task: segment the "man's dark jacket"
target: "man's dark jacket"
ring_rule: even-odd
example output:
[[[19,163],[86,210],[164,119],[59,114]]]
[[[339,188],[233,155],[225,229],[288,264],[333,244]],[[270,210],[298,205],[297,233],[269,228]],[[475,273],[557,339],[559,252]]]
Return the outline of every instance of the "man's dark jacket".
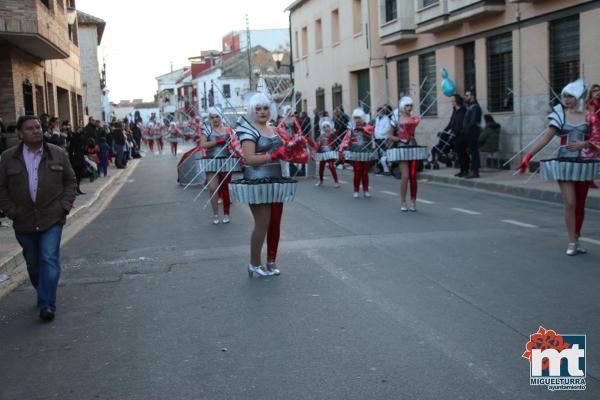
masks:
[[[9,219],[13,219],[13,229],[19,233],[33,233],[45,231],[57,224],[65,224],[66,216],[73,206],[76,195],[76,178],[67,155],[63,149],[51,144],[44,144],[42,158],[38,170],[38,185],[35,204],[30,197],[28,174],[23,155],[23,143],[5,151],[0,160],[0,207]]]

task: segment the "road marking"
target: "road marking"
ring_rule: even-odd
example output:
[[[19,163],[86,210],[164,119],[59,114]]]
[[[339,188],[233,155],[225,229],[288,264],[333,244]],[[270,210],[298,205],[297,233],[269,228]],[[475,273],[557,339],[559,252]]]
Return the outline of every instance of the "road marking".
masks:
[[[349,182],[342,180],[338,180],[339,183],[343,184],[347,184]]]
[[[388,191],[380,191],[380,193],[382,193],[394,196],[399,196],[399,194],[394,192]]]
[[[597,240],[593,239],[584,237],[580,237],[579,240],[583,242],[599,245],[600,245],[600,240]]]
[[[427,200],[421,199],[417,199],[416,201],[419,203],[426,204],[430,204],[428,205],[435,204],[435,203],[436,202]]]
[[[501,222],[514,225],[521,227],[528,228],[538,228],[538,226],[521,222],[513,220],[502,220]]]
[[[460,208],[452,208],[452,210],[463,213],[471,215],[479,215],[482,213],[478,212],[469,210]]]

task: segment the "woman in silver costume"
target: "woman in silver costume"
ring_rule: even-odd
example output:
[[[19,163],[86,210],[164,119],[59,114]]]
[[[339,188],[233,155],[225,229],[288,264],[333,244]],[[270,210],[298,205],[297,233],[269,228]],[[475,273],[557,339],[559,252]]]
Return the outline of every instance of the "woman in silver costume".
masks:
[[[232,129],[224,126],[221,117],[221,111],[214,107],[209,108],[209,116],[210,122],[206,124],[202,135],[200,135],[200,147],[205,150],[206,154],[200,163],[200,167],[206,172],[206,177],[209,187],[211,205],[213,212],[213,224],[217,225],[221,222],[224,224],[230,223],[230,208],[231,202],[229,194],[228,185],[231,179],[231,172],[240,171],[239,163],[237,163],[237,158],[231,157],[228,148],[234,133]],[[223,217],[221,221],[219,220],[218,198],[222,198],[223,208]],[[218,196],[214,193],[219,190]],[[218,177],[214,176],[218,173]]]
[[[335,134],[334,123],[328,118],[322,118],[319,124],[321,134],[316,140],[316,159],[319,163],[319,180],[316,184],[316,186],[322,186],[323,184],[325,164],[327,164],[331,173],[334,183],[334,187],[338,188],[340,187],[334,163],[338,158],[338,153],[334,149]]]
[[[289,105],[287,105],[282,108],[282,115],[283,117],[280,121],[277,127],[280,133],[285,133],[290,138],[291,138],[297,135],[302,135],[302,131],[301,126],[297,118],[294,116],[292,107]],[[282,161],[282,172],[284,177],[290,177],[290,163],[286,161]],[[302,164],[295,164],[296,171],[302,168]]]
[[[244,178],[230,182],[230,192],[233,200],[242,203],[248,203],[254,219],[254,228],[251,235],[250,245],[251,249],[248,273],[251,278],[255,274],[262,276],[280,275],[280,271],[276,262],[280,233],[280,227],[284,202],[289,202],[294,199],[297,181],[282,176],[281,159],[288,159],[291,155],[289,147],[283,143],[282,138],[275,128],[267,124],[271,117],[271,102],[263,93],[257,93],[249,100],[247,120],[245,117],[236,129],[240,141],[245,163]],[[267,262],[265,268],[261,264],[261,252],[266,237],[267,243]]]
[[[572,256],[588,252],[580,246],[579,239],[584,218],[587,193],[593,179],[597,178],[600,172],[600,162],[582,158],[582,150],[589,147],[588,138],[590,130],[584,111],[584,98],[587,90],[585,82],[580,79],[565,86],[561,93],[562,103],[555,106],[549,116],[549,125],[542,137],[525,156],[519,168],[521,174],[526,171],[533,156],[540,151],[556,136],[560,136],[561,142],[557,158],[540,161],[540,172],[542,180],[549,181],[557,181],[562,194],[564,205],[564,217],[569,241],[566,254]]]

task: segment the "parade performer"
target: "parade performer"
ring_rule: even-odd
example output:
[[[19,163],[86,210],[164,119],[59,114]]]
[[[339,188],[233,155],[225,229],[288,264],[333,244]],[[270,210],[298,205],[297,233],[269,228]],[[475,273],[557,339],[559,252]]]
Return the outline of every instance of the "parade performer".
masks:
[[[334,162],[338,160],[338,153],[334,149],[333,143],[336,137],[334,127],[334,123],[328,118],[322,118],[319,123],[321,133],[316,142],[316,159],[319,163],[319,182],[317,182],[316,186],[322,186],[323,184],[325,165],[327,164],[332,176],[336,188],[340,188]]]
[[[590,159],[600,159],[600,85],[595,84],[590,87],[587,101],[588,109],[589,110],[586,116],[586,119],[590,127],[591,133],[587,145],[582,152],[582,157]]]
[[[289,105],[287,105],[282,108],[282,117],[279,122],[277,127],[280,133],[284,133],[290,138],[297,136],[303,136],[301,126],[297,118],[294,116],[292,107]],[[282,161],[282,172],[284,177],[290,177],[290,165],[287,161]],[[300,164],[295,164],[297,172],[303,166]]]
[[[177,154],[178,141],[181,136],[182,138],[182,134],[177,125],[175,122],[171,122],[169,127],[169,131],[167,139],[168,140],[170,144],[171,150],[173,156],[176,156]]]
[[[418,161],[427,159],[428,154],[426,146],[418,146],[415,137],[415,132],[416,128],[420,122],[420,117],[412,115],[413,101],[409,96],[403,96],[399,103],[399,115],[393,130],[388,137],[390,145],[387,151],[387,159],[391,162],[399,162],[401,174],[401,185],[400,189],[401,199],[401,211],[416,211],[417,185]],[[411,203],[410,207],[407,207],[406,197],[408,184],[410,181]]]
[[[221,222],[224,224],[230,223],[230,206],[231,204],[228,185],[231,180],[231,173],[241,170],[238,160],[237,154],[232,154],[228,149],[231,143],[238,141],[234,131],[230,128],[224,126],[221,116],[223,112],[212,106],[209,111],[210,124],[206,124],[203,134],[200,138],[200,147],[206,151],[206,155],[201,161],[200,166],[206,173],[206,177],[211,198],[210,202],[213,212],[213,224],[217,225]],[[219,196],[222,200],[223,206],[223,217],[221,221],[219,220],[218,200]],[[214,195],[218,190],[218,196]]]
[[[155,133],[155,141],[157,145],[160,154],[164,153],[163,152],[164,146],[164,141],[163,137],[167,135],[168,134],[166,126],[161,122],[159,121],[156,128]]]
[[[308,153],[306,149],[306,142],[302,136],[290,139],[287,135],[268,125],[271,115],[271,102],[263,93],[257,93],[251,97],[247,106],[248,112],[247,118],[242,118],[237,130],[246,166],[243,179],[233,180],[229,186],[232,200],[242,203],[248,203],[254,219],[254,228],[252,232],[250,244],[251,248],[248,272],[251,278],[254,273],[260,276],[279,275],[280,271],[276,261],[280,232],[280,227],[284,203],[293,201],[296,190],[297,181],[282,176],[281,160],[302,163],[308,162]],[[267,243],[267,263],[265,267],[261,266],[261,251],[266,236]]]
[[[588,252],[580,246],[579,239],[584,219],[586,198],[592,180],[600,176],[600,160],[589,159],[583,158],[583,151],[595,146],[588,141],[590,125],[584,112],[585,106],[584,97],[587,89],[585,81],[580,79],[569,84],[561,91],[561,99],[562,103],[555,106],[549,116],[549,124],[543,135],[525,156],[518,169],[522,174],[528,169],[530,160],[550,142],[554,136],[559,136],[561,140],[557,158],[540,161],[540,173],[543,181],[557,181],[563,198],[564,208],[564,217],[569,241],[566,252],[569,257]]]
[[[373,128],[369,125],[365,124],[366,115],[362,108],[356,108],[352,113],[354,124],[346,132],[342,140],[338,149],[338,153],[340,160],[352,161],[354,177],[353,181],[354,185],[354,191],[353,198],[359,198],[360,184],[362,180],[363,192],[365,198],[370,198],[369,187],[369,170],[370,162],[377,159],[377,152],[370,149],[373,135]]]

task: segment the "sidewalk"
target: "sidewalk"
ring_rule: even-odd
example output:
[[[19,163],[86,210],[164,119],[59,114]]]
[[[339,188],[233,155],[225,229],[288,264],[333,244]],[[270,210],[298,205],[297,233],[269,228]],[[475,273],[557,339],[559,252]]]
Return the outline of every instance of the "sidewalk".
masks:
[[[0,228],[0,299],[22,282],[24,269],[19,267],[24,261],[21,253],[21,249],[15,237],[10,220],[3,218]],[[68,216],[67,223],[67,227],[83,215],[101,196],[108,189],[124,174],[128,171],[136,167],[139,160],[134,160],[129,162],[126,169],[122,169],[110,168],[108,177],[102,177],[97,179],[93,182],[89,182],[89,179],[84,179],[80,186],[85,195],[77,196],[74,207]]]
[[[562,198],[557,182],[542,182],[538,174],[527,183],[530,175],[514,175],[515,170],[484,169],[480,170],[480,179],[469,179],[453,177],[458,171],[458,169],[442,167],[440,170],[424,170],[419,174],[419,178],[435,182],[467,187],[483,190],[539,200],[562,203]],[[600,189],[590,189],[586,204],[586,208],[600,210]],[[596,183],[600,183],[599,179]]]

